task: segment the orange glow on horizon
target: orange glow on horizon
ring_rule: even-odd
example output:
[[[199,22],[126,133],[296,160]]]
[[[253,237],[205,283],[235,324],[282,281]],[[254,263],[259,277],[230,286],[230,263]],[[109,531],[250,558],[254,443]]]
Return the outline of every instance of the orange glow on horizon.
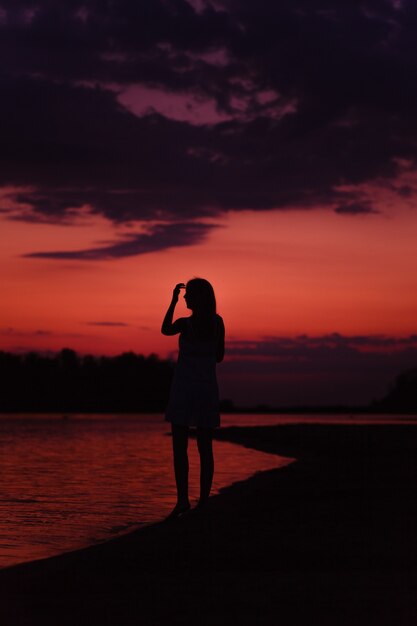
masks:
[[[78,261],[26,258],[21,255],[36,251],[84,249],[104,240],[115,240],[115,227],[102,218],[92,218],[76,226],[29,223],[2,219],[1,278],[4,295],[0,324],[1,348],[7,350],[58,350],[69,346],[81,353],[114,354],[130,350],[146,354],[153,352],[165,356],[176,349],[177,340],[160,336],[160,325],[175,284],[195,276],[207,277],[215,287],[219,311],[224,317],[229,339],[258,339],[265,336],[319,335],[328,333],[405,335],[415,332],[417,308],[415,236],[417,215],[406,208],[396,207],[395,214],[340,216],[329,211],[235,212],[215,221],[222,226],[212,231],[204,243],[110,261]],[[177,308],[177,316],[189,314],[182,301]],[[129,232],[126,226],[118,232]]]

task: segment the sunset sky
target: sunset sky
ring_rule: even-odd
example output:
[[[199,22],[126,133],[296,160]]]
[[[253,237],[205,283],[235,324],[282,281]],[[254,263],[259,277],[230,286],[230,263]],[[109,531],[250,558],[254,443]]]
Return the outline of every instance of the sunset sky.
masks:
[[[417,4],[403,0],[383,0],[355,3],[350,0],[226,0],[0,1],[1,96],[0,101],[0,204],[2,305],[0,311],[0,349],[17,352],[58,351],[67,346],[81,353],[114,355],[126,351],[175,357],[177,338],[161,336],[160,325],[175,284],[199,275],[212,281],[227,331],[227,357],[218,370],[222,397],[246,404],[289,404],[364,403],[384,395],[393,379],[404,369],[417,366],[417,79]],[[177,315],[189,314],[181,301]]]

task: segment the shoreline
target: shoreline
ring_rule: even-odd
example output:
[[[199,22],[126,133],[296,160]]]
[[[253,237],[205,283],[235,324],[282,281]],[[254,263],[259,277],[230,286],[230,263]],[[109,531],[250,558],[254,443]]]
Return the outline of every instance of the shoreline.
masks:
[[[236,407],[232,409],[221,409],[221,415],[228,416],[240,415],[291,416],[319,416],[330,417],[334,415],[347,416],[366,416],[371,417],[382,416],[388,419],[395,419],[395,417],[413,420],[417,420],[417,412],[413,410],[392,409],[388,410],[378,410],[365,406],[329,406],[271,407],[259,406],[250,407]],[[37,415],[58,416],[64,417],[74,415],[104,415],[109,416],[117,414],[128,416],[143,415],[155,416],[164,415],[164,410],[123,410],[87,409],[83,408],[67,410],[59,409],[45,409],[27,410],[10,408],[0,410],[0,417],[24,415],[31,416]]]
[[[2,626],[87,624],[126,626],[137,624],[233,624],[275,624],[280,621],[295,626],[364,624],[409,626],[416,621],[417,543],[414,530],[417,524],[414,482],[416,477],[417,427],[412,425],[293,425],[225,428],[216,431],[216,438],[297,459],[297,463],[260,473],[228,487],[210,499],[208,510],[203,514],[193,512],[177,521],[156,523],[93,546],[43,560],[24,563],[0,570]]]

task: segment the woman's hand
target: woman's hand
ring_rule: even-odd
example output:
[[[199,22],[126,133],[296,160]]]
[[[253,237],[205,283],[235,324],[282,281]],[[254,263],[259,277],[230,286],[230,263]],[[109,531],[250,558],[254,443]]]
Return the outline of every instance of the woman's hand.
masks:
[[[173,301],[177,302],[179,297],[180,291],[181,289],[185,289],[185,284],[183,283],[178,283],[175,287],[173,291]]]

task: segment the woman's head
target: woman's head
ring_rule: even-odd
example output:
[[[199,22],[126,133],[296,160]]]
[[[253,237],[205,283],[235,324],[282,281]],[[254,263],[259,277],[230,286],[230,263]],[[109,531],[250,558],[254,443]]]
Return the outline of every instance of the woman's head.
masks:
[[[187,308],[191,309],[194,313],[206,315],[214,315],[216,312],[216,301],[214,291],[212,285],[207,280],[200,278],[194,278],[187,282],[186,287],[186,291],[184,297],[186,302]]]

